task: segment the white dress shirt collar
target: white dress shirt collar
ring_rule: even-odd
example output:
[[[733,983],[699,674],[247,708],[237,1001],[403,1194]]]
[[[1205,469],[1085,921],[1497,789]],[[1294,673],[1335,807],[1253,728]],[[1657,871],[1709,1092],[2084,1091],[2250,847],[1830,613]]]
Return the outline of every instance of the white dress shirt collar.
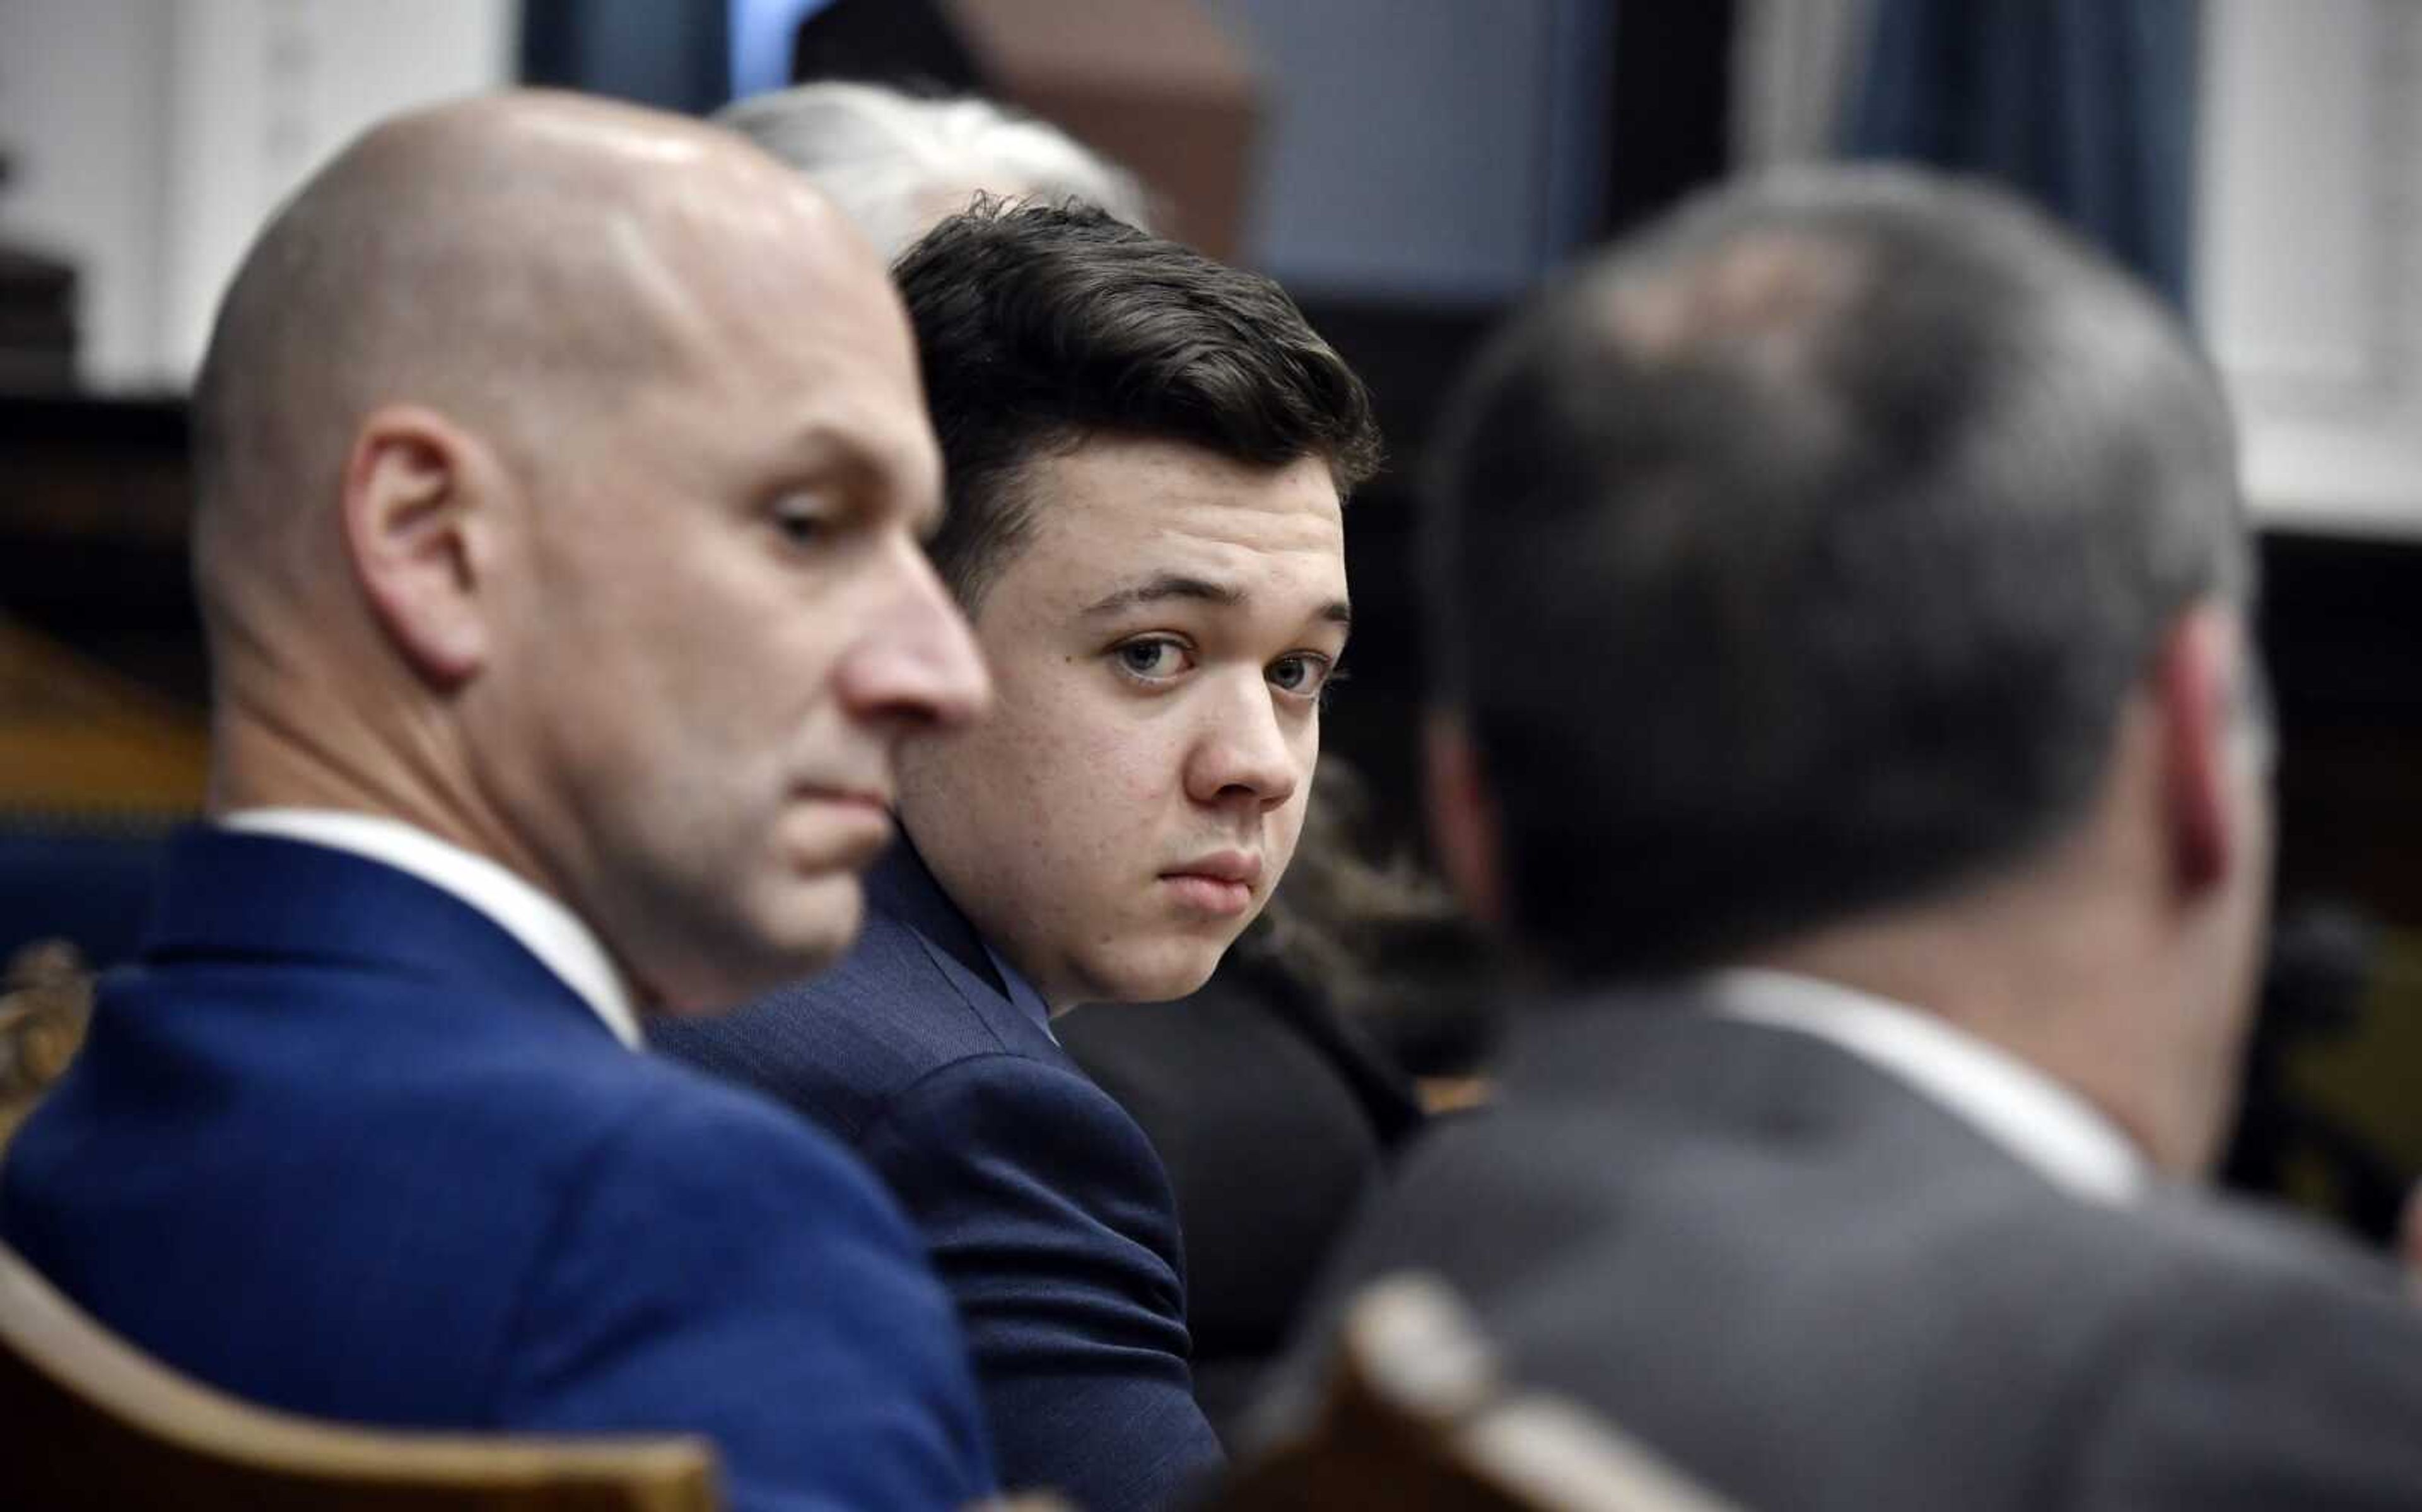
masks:
[[[1796,1030],[1828,1040],[1920,1092],[2078,1197],[2112,1205],[2127,1204],[2139,1194],[2147,1181],[2144,1158],[2107,1117],[2072,1091],[2015,1056],[1927,1013],[1833,983],[1778,971],[1742,968],[1715,972],[1706,980],[1715,1011],[1725,1016]]]
[[[287,807],[242,810],[215,820],[224,829],[277,836],[354,853],[405,872],[454,896],[504,929],[587,1003],[621,1043],[636,1050],[643,1043],[630,990],[591,930],[560,903],[505,867],[407,823],[388,818],[343,811]]]

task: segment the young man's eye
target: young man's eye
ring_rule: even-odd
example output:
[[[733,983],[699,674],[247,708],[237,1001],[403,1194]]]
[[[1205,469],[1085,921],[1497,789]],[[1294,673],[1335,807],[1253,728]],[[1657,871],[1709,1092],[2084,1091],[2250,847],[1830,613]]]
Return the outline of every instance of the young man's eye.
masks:
[[[1335,664],[1324,657],[1309,654],[1295,654],[1282,657],[1269,664],[1266,675],[1270,683],[1283,693],[1308,697],[1322,694],[1335,676]]]
[[[1115,648],[1114,655],[1122,671],[1140,679],[1157,681],[1172,678],[1187,669],[1187,657],[1183,643],[1169,638],[1146,638],[1125,642]]]

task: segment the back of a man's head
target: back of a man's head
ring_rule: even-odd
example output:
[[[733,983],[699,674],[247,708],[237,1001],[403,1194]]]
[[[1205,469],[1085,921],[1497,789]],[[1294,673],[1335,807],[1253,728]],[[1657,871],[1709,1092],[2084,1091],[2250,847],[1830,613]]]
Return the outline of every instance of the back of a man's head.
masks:
[[[1725,189],[1604,256],[1539,301],[1498,341],[1460,397],[1434,481],[1427,553],[1446,702],[1462,715],[1498,814],[1504,912],[1523,943],[1569,976],[1638,975],[1703,967],[1805,930],[1955,888],[2021,862],[2082,816],[2101,783],[2124,702],[2172,622],[2198,602],[2242,605],[2251,590],[2228,421],[2212,376],[2148,293],[2044,222],[1994,193],[1889,170],[1832,170]]]
[[[1182,443],[1251,468],[1276,469],[1308,457],[1324,461],[1343,494],[1376,470],[1380,442],[1364,386],[1278,285],[1082,205],[1014,205],[987,200],[941,223],[893,266],[915,332],[928,402],[944,458],[950,511],[931,548],[936,564],[969,614],[1029,534],[1035,502],[1019,486],[1026,464],[1099,435]]]

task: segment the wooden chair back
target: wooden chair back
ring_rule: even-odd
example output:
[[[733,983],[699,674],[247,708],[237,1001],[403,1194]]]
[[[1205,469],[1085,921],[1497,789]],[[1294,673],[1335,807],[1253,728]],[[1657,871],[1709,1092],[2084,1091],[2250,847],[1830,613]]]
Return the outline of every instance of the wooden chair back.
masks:
[[[1503,1384],[1477,1324],[1452,1291],[1434,1278],[1408,1274],[1384,1278],[1358,1295],[1347,1313],[1325,1398],[1306,1430],[1237,1467],[1209,1503],[1205,1512],[1306,1512],[1341,1507],[1383,1506],[1406,1512],[1721,1512],[1725,1504],[1587,1409],[1550,1395],[1513,1392]]]
[[[90,1011],[92,978],[73,945],[62,941],[40,941],[21,948],[0,974],[0,1148],[80,1048]]]
[[[510,1439],[367,1429],[313,1421],[244,1403],[181,1376],[132,1348],[63,1297],[17,1255],[0,1245],[0,1505],[21,1512],[72,1508],[173,1507],[182,1512],[283,1512],[287,1509],[373,1509],[389,1512],[711,1512],[720,1505],[712,1449],[699,1439]]]

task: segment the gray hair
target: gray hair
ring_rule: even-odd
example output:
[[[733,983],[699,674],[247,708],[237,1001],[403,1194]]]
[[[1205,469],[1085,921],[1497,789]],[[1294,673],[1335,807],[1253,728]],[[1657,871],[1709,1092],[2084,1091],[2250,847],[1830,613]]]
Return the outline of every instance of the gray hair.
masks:
[[[1009,198],[1081,199],[1129,224],[1150,230],[1148,195],[1136,178],[1050,125],[980,98],[925,99],[877,85],[834,81],[814,83],[749,97],[726,106],[714,118],[807,175],[860,229],[888,261],[895,258],[937,220],[965,208],[980,191]]]

